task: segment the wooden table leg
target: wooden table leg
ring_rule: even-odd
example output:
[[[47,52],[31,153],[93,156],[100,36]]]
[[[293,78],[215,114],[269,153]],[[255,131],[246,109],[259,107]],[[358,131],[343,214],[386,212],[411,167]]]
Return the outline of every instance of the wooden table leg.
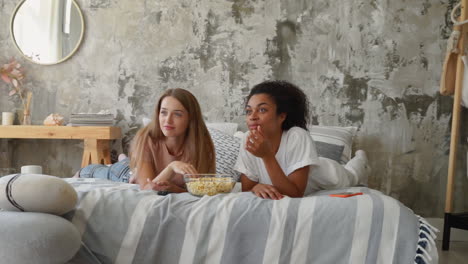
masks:
[[[110,140],[97,140],[97,163],[104,164],[111,164],[110,149]]]
[[[108,140],[86,139],[84,139],[84,149],[81,167],[84,167],[90,164],[111,164],[110,155],[110,141]]]

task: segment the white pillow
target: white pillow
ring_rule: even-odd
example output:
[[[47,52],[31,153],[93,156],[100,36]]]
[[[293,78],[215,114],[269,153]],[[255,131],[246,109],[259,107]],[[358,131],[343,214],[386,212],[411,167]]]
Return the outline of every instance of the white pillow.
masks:
[[[142,120],[143,126],[147,126],[151,121],[151,119],[146,117],[143,117]]]
[[[61,264],[65,263],[73,257],[79,249],[81,244],[81,235],[73,224],[61,217],[49,214],[25,212],[0,212],[0,262],[11,264]]]
[[[345,164],[351,159],[352,153],[352,147],[353,139],[357,131],[357,127],[349,127],[327,126],[314,126],[309,127],[310,133],[314,141],[318,142],[322,142],[334,145],[342,146],[344,147],[343,152],[341,158],[341,163]]]
[[[206,125],[208,128],[215,129],[224,133],[228,135],[232,136],[236,133],[238,126],[238,124],[236,123],[220,122],[222,123],[206,123]]]
[[[248,132],[236,131],[233,136],[238,138],[242,139],[244,138],[244,134]]]
[[[36,174],[15,174],[6,176],[0,178],[0,208],[6,211],[15,211],[38,212],[61,215],[75,208],[78,197],[74,188],[67,182],[60,178],[48,175]]]

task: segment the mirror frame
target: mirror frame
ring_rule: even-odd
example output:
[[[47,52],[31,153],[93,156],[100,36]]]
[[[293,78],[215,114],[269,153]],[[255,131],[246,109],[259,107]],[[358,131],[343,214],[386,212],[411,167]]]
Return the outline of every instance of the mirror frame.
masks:
[[[10,32],[11,38],[16,48],[24,58],[33,63],[41,65],[53,65],[61,63],[65,61],[74,55],[80,46],[82,44],[84,35],[85,27],[83,14],[79,6],[75,0],[72,0],[73,5],[77,8],[81,21],[81,28],[82,28],[80,36],[78,41],[74,49],[67,56],[56,62],[52,63],[41,63],[33,60],[29,57],[24,54],[21,49],[18,45],[15,39],[13,30],[13,26],[14,20],[19,9],[26,1],[38,1],[36,0],[23,0],[17,4],[16,8],[15,8],[10,20]]]

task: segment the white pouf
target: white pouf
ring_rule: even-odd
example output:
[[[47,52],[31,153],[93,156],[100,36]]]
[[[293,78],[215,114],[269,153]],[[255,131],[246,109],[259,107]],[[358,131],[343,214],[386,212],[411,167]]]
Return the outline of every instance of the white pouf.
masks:
[[[59,215],[66,213],[75,208],[78,199],[77,194],[73,187],[63,179],[54,176],[38,174],[16,174],[5,176],[0,178],[0,208],[7,211],[14,211],[37,212],[47,213]]]
[[[17,264],[61,264],[65,263],[73,257],[78,251],[81,245],[81,235],[73,224],[61,217],[49,214],[24,212],[0,212],[0,263]]]

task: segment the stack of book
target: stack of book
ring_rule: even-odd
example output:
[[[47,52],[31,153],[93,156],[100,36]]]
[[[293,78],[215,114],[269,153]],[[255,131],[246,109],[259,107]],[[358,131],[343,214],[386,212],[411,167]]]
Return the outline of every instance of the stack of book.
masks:
[[[71,114],[68,126],[113,126],[114,122],[114,116],[111,114],[84,114],[79,113],[75,114]]]

